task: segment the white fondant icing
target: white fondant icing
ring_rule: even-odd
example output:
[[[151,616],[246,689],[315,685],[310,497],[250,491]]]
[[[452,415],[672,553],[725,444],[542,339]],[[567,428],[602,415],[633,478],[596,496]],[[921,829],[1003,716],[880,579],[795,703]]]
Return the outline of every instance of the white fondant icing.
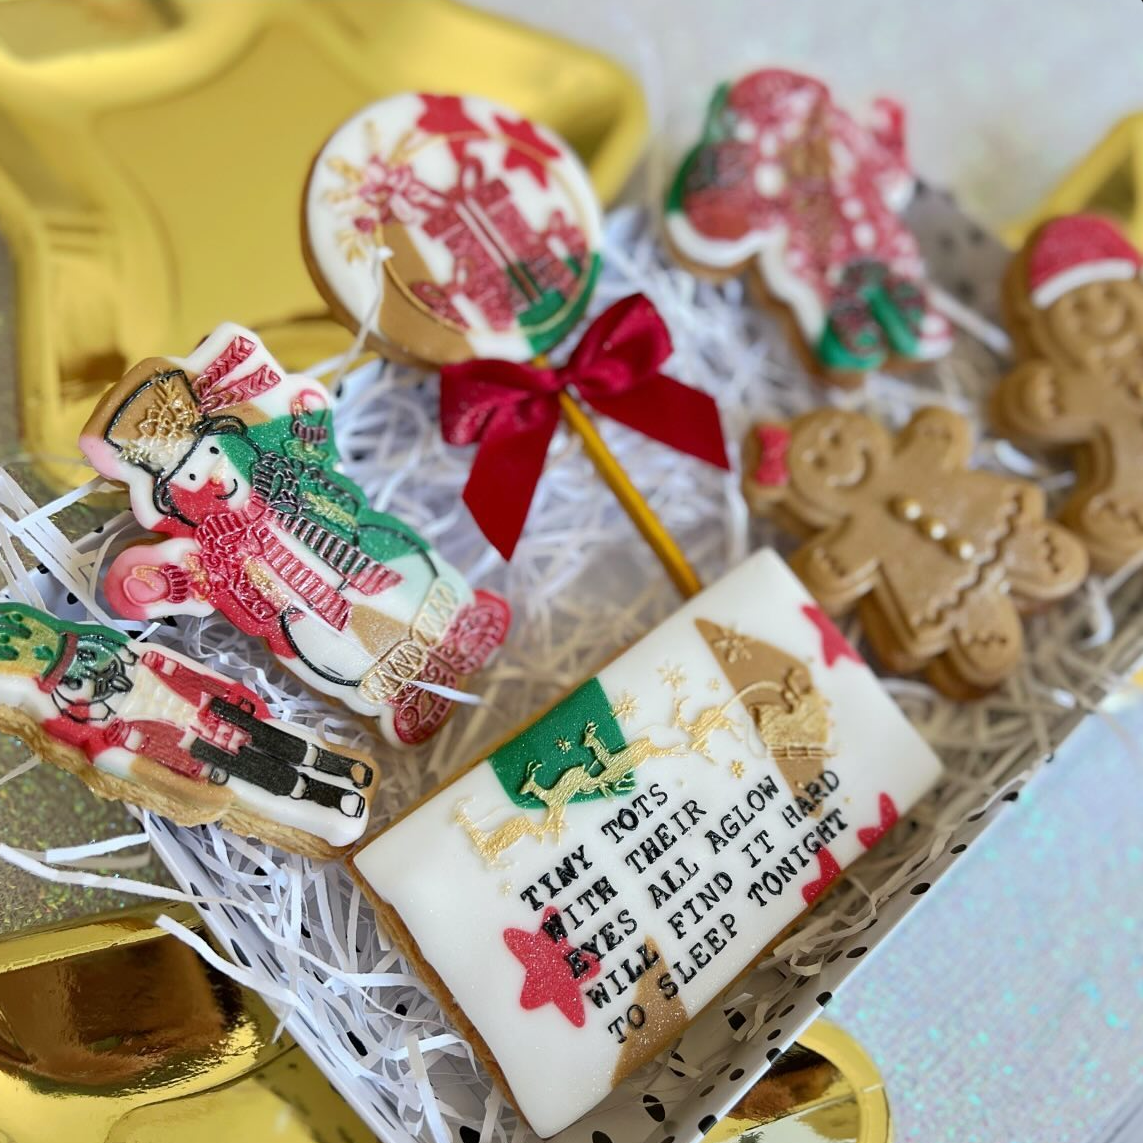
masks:
[[[375,306],[380,290],[398,289],[412,311],[432,313],[399,275],[398,260],[386,264],[384,281],[379,283],[370,260],[359,252],[374,242],[385,242],[386,221],[379,222],[377,233],[355,235],[345,169],[381,172],[385,167],[368,165],[376,155],[392,170],[408,164],[418,186],[403,188],[398,197],[411,203],[395,214],[395,224],[403,225],[432,282],[442,286],[455,278],[458,264],[445,236],[430,232],[423,224],[450,196],[459,202],[458,217],[505,276],[520,254],[512,234],[502,231],[490,215],[475,220],[464,213],[476,181],[498,179],[507,187],[509,198],[535,235],[543,232],[557,217],[582,228],[589,252],[598,252],[602,233],[601,210],[586,172],[575,153],[554,133],[530,123],[542,145],[557,152],[554,158],[514,139],[501,123],[517,124],[522,118],[510,109],[473,96],[461,97],[462,112],[484,135],[463,140],[466,167],[452,151],[458,137],[432,133],[417,125],[427,109],[420,94],[405,94],[370,105],[341,125],[321,150],[313,166],[305,194],[306,241],[317,273],[355,322],[366,322],[374,335],[428,361],[434,361],[432,344],[405,344],[407,331],[382,328]],[[453,325],[440,313],[433,318],[463,337],[474,355],[526,360],[535,353],[519,321],[494,325],[477,302],[460,290],[451,299],[468,328]],[[541,164],[540,178],[526,166],[529,156]]]
[[[756,168],[755,177],[755,183],[759,193],[766,197],[776,197],[782,193],[786,183],[785,173],[781,165],[770,163],[762,163]]]
[[[661,960],[647,972],[671,974],[688,1019],[713,1000],[806,905],[801,892],[823,867],[804,847],[808,833],[832,822],[828,851],[842,868],[865,852],[858,831],[879,825],[883,793],[904,813],[938,777],[940,764],[864,664],[842,656],[826,666],[821,631],[802,610],[813,601],[775,553],[763,550],[690,602],[596,676],[628,744],[643,738],[675,754],[647,758],[633,770],[630,790],[567,805],[558,835],[524,836],[499,853],[500,868],[481,854],[458,817],[485,838],[521,816],[535,826],[546,820],[546,811],[517,807],[488,762],[477,764],[359,852],[353,860],[360,875],[400,916],[423,955],[484,1039],[505,1075],[512,1097],[539,1135],[552,1135],[585,1113],[610,1091],[621,1050],[613,1020],[623,1029],[636,993],[622,966],[648,937],[660,948]],[[827,706],[829,725],[825,764],[836,782],[816,817],[802,817],[787,779],[760,737],[710,646],[695,625],[699,618],[772,646],[804,663]],[[505,944],[505,930],[537,931],[546,906],[558,907],[573,946],[580,946],[610,922],[612,935],[635,926],[611,951],[601,941],[600,973],[582,987],[603,984],[609,997],[598,1006],[585,997],[583,1026],[578,1027],[553,1003],[521,1007],[526,970]],[[700,740],[690,722],[721,705],[730,720]],[[680,883],[656,905],[648,888],[670,870]],[[576,878],[563,888],[552,870],[582,846],[582,858],[570,859]],[[604,902],[590,887],[605,876],[617,896]],[[556,738],[539,758],[546,765],[563,748]],[[715,830],[726,844],[713,843],[706,830]],[[684,884],[683,870],[697,870]]]
[[[1128,281],[1140,274],[1138,265],[1126,259],[1109,259],[1083,263],[1054,275],[1031,292],[1032,303],[1038,308],[1046,308],[1074,289],[1101,281]]]

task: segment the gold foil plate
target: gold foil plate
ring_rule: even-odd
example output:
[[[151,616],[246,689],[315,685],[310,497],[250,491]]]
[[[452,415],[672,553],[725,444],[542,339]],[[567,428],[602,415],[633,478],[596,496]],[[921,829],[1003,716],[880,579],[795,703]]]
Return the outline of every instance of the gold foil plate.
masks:
[[[839,1027],[820,1020],[806,1029],[792,1048],[776,1060],[764,1077],[704,1137],[704,1143],[890,1143],[892,1132],[888,1103],[881,1078],[871,1059],[854,1040]]]
[[[300,368],[347,348],[351,335],[330,320],[303,264],[299,232],[300,198],[311,159],[333,128],[364,104],[404,89],[475,93],[503,102],[559,131],[582,156],[604,201],[615,196],[637,161],[646,130],[645,104],[635,79],[603,55],[446,0],[0,0],[0,224],[12,252],[20,307],[17,336],[21,441],[26,452],[57,460],[50,472],[58,484],[78,484],[90,474],[76,464],[76,436],[97,396],[134,361],[159,352],[185,353],[224,318],[257,328],[286,367]]]
[[[1054,216],[1089,211],[1112,217],[1122,225],[1136,247],[1143,248],[1143,112],[1122,119],[1061,181],[1030,213],[1003,229],[1002,235],[1009,245],[1019,246],[1036,226]]]
[[[208,965],[192,949],[155,927],[153,907],[66,928],[28,934],[0,942],[0,1138],[5,1143],[197,1143],[209,1139],[277,1143],[367,1143],[373,1136],[288,1036],[273,1040],[278,1021],[260,999]],[[176,906],[169,913],[187,925],[201,927],[192,909]]]

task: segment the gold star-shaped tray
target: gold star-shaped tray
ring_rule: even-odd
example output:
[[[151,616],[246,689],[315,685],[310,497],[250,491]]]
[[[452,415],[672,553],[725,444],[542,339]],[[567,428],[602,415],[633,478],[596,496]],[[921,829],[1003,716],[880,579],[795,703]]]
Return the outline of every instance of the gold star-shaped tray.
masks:
[[[44,460],[54,484],[78,484],[89,475],[77,464],[76,437],[96,397],[128,364],[156,352],[183,350],[228,317],[258,328],[287,367],[301,367],[347,347],[350,337],[329,319],[303,264],[299,235],[300,197],[312,157],[335,126],[364,104],[400,90],[468,92],[493,98],[555,128],[581,153],[604,201],[616,194],[638,158],[647,123],[641,90],[628,72],[598,53],[446,0],[58,0],[8,0],[0,6],[0,225],[13,261],[8,288],[19,298],[17,330],[8,332],[18,363],[16,400],[21,446]]]

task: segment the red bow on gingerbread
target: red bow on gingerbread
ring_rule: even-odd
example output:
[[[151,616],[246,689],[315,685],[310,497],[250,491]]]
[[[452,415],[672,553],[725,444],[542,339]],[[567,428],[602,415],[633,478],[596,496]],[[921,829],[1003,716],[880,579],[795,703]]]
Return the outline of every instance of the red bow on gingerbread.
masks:
[[[507,560],[512,555],[524,525],[561,412],[561,395],[573,390],[592,409],[675,449],[726,470],[729,466],[715,401],[710,396],[658,371],[671,355],[672,345],[665,323],[646,296],[635,294],[612,305],[590,325],[565,365],[557,368],[484,358],[441,368],[441,422],[443,439],[454,445],[479,444],[463,497],[482,532]]]

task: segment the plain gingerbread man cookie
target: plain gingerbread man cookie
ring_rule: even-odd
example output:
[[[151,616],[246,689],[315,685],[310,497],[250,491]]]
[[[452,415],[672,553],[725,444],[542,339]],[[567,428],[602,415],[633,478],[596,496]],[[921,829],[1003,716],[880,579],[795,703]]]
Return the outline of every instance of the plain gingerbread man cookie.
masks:
[[[1096,570],[1114,572],[1143,549],[1143,258],[1111,222],[1095,216],[1072,216],[1053,220],[1037,229],[1013,263],[1006,282],[1005,299],[1021,362],[998,386],[993,401],[994,419],[1002,433],[1033,444],[1071,449],[1077,474],[1076,488],[1060,513],[1060,519],[1084,541]]]
[[[789,562],[827,610],[838,615],[857,604],[866,633],[879,657],[894,671],[924,670],[934,686],[955,698],[971,698],[1001,683],[1018,667],[1024,646],[1019,611],[1064,597],[1081,585],[1089,567],[1085,548],[1070,532],[1045,517],[1041,489],[1026,481],[967,468],[972,444],[968,422],[948,410],[926,407],[896,436],[865,415],[834,409],[816,410],[785,425],[761,424],[752,429],[746,441],[744,490],[753,510],[776,514],[809,538]]]

